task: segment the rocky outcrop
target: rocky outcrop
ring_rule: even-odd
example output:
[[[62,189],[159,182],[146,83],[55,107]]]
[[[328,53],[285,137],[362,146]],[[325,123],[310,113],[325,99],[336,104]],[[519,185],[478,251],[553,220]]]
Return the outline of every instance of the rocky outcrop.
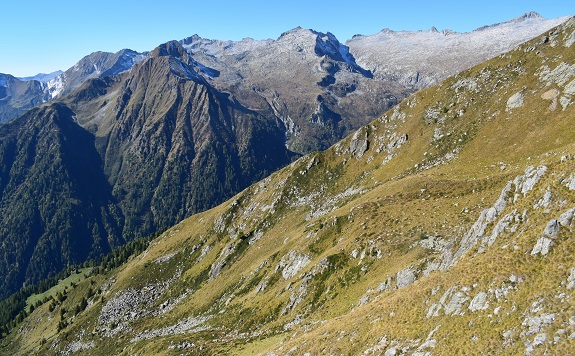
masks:
[[[398,289],[404,288],[411,284],[415,282],[416,278],[415,272],[412,268],[407,268],[397,273],[396,280],[396,285]]]
[[[469,311],[473,312],[481,310],[485,310],[489,307],[489,303],[487,300],[488,294],[482,291],[481,291],[472,299],[469,306]]]
[[[349,149],[350,154],[358,159],[362,157],[367,150],[369,143],[367,133],[365,130],[358,130],[353,136],[350,142]]]
[[[310,257],[297,251],[292,250],[289,254],[285,255],[276,267],[276,271],[281,269],[282,277],[285,279],[289,279],[294,277],[304,268],[308,265],[311,261]]]
[[[510,97],[507,102],[506,105],[506,110],[509,111],[513,109],[519,108],[523,106],[524,102],[524,95],[522,92],[518,92]]]
[[[575,207],[565,212],[560,215],[558,219],[553,219],[548,222],[543,231],[541,237],[537,241],[531,252],[531,255],[535,255],[540,254],[543,256],[547,255],[550,251],[550,249],[554,244],[554,240],[557,235],[560,231],[562,227],[568,227],[571,223],[573,216],[575,212]]]
[[[135,343],[142,340],[146,340],[159,337],[173,336],[174,335],[188,333],[198,332],[208,330],[211,328],[204,324],[211,319],[210,315],[205,317],[191,317],[181,321],[173,325],[162,328],[150,330],[147,330],[138,334],[130,340],[133,343]]]

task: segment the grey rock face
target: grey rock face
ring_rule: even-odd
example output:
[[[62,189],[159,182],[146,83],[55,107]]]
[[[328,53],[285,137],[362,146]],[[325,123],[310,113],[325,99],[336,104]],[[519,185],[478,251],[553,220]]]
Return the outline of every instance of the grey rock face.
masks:
[[[407,86],[421,89],[442,79],[444,75],[451,75],[504,52],[508,49],[530,39],[567,20],[567,18],[551,20],[546,20],[540,17],[519,18],[503,23],[478,29],[468,33],[457,33],[449,30],[441,31],[421,31],[415,32],[384,30],[376,34],[369,36],[358,35],[346,42],[359,65],[373,72],[376,78],[389,78]]]
[[[454,260],[442,264],[441,268],[444,269],[446,268],[468,251],[481,239],[485,236],[485,232],[488,225],[497,219],[498,215],[505,209],[507,196],[511,189],[511,182],[509,181],[502,191],[499,197],[492,207],[483,210],[478,218],[467,233],[463,237],[460,243],[460,246],[454,256]],[[499,228],[500,231],[505,228],[505,220]],[[486,244],[492,244],[494,240],[494,237],[492,242],[485,241]],[[495,239],[497,237],[498,231],[495,236]]]
[[[557,220],[561,226],[566,227],[570,225],[572,221],[573,217],[575,213],[575,208],[573,208],[561,214],[559,218]]]
[[[482,291],[477,294],[472,300],[468,308],[472,311],[485,310],[488,308],[489,304],[488,299],[487,301],[488,294]]]
[[[536,168],[532,166],[527,167],[524,175],[517,177],[514,181],[516,188],[516,192],[521,192],[525,196],[528,192],[532,190],[535,185],[543,176],[547,172],[547,168],[545,165],[541,165]]]
[[[479,252],[484,251],[488,247],[492,245],[496,240],[498,236],[508,229],[511,224],[515,221],[518,215],[516,211],[514,211],[506,215],[499,220],[493,229],[491,235],[486,235],[482,238],[480,247]]]
[[[349,150],[351,155],[357,158],[361,158],[367,150],[369,144],[366,130],[358,130],[353,136],[350,142]]]
[[[518,92],[510,97],[507,102],[506,106],[506,110],[509,111],[513,109],[522,107],[524,103],[524,94],[520,92]]]
[[[290,253],[284,256],[276,268],[276,271],[283,268],[282,273],[282,277],[285,279],[289,279],[295,276],[304,268],[308,265],[311,261],[310,257],[304,254],[297,251],[292,250]]]
[[[462,309],[464,305],[467,301],[469,299],[463,292],[459,291],[454,294],[449,302],[444,306],[444,310],[446,315],[462,315]]]
[[[575,65],[570,65],[564,62],[563,62],[553,69],[551,69],[545,65],[542,69],[539,76],[540,81],[544,83],[548,86],[555,84],[560,86],[564,86],[568,82],[575,76]]]
[[[441,262],[439,266],[439,270],[445,270],[454,265],[466,252],[470,250],[476,245],[478,241],[481,241],[480,252],[493,244],[498,236],[507,229],[513,231],[517,228],[517,224],[525,219],[526,212],[520,217],[515,210],[503,217],[495,226],[490,236],[485,234],[489,225],[494,222],[507,206],[508,202],[514,204],[520,197],[528,194],[545,174],[548,169],[545,165],[541,165],[536,168],[532,166],[527,167],[524,174],[517,176],[514,180],[507,183],[497,200],[492,206],[483,210],[471,228],[462,236],[459,247],[454,254],[449,250],[444,251]],[[539,253],[542,251],[547,251],[551,243],[541,238],[533,254]],[[512,199],[508,196],[512,191],[514,185],[515,196]],[[515,225],[511,226],[515,221]]]
[[[545,314],[533,316],[527,316],[521,325],[527,329],[524,335],[530,335],[541,332],[543,328],[552,323],[555,319],[555,314],[549,313],[550,314]]]
[[[570,177],[564,180],[563,179],[563,184],[571,190],[575,190],[575,174],[572,174]]]
[[[552,194],[550,190],[547,190],[544,195],[534,206],[535,209],[542,208],[546,208],[550,206],[552,197]]]
[[[407,268],[397,273],[396,280],[396,284],[398,289],[404,288],[413,283],[416,279],[415,271],[411,268]]]
[[[567,288],[568,290],[572,290],[575,289],[575,267],[573,267],[572,269],[571,267],[570,275],[567,280]]]
[[[380,283],[380,284],[377,289],[377,292],[382,292],[387,290],[392,287],[391,286],[392,278],[390,277],[388,277],[384,282]]]
[[[466,287],[459,288],[456,286],[452,286],[444,293],[438,302],[434,304],[429,308],[426,316],[427,318],[439,316],[439,313],[442,309],[445,315],[452,316],[462,315],[465,313],[463,309],[465,305],[470,298],[467,294],[470,288]],[[482,308],[483,306],[488,305],[486,294],[483,300],[483,295],[480,294],[474,298],[475,302],[471,301],[474,307]]]
[[[498,214],[502,212],[505,208],[507,204],[506,201],[508,193],[510,192],[512,187],[511,182],[508,182],[502,191],[500,195],[497,200],[493,206]]]
[[[550,247],[554,244],[553,240],[557,235],[560,231],[562,226],[567,228],[571,223],[573,216],[575,213],[575,207],[565,212],[560,215],[557,219],[553,219],[549,221],[543,231],[543,236],[539,238],[536,244],[532,250],[531,255],[535,255],[539,253],[544,256],[549,253]]]
[[[551,219],[547,224],[543,232],[543,234],[551,238],[554,238],[560,230],[560,226],[557,219]]]
[[[544,256],[548,254],[550,250],[550,248],[553,244],[553,240],[549,238],[545,237],[540,237],[531,252],[531,256],[532,255],[540,254]]]
[[[235,246],[232,242],[232,244],[227,245],[222,251],[219,256],[217,261],[213,264],[212,264],[210,272],[210,280],[212,280],[219,275],[221,271],[225,266],[227,263],[227,259],[235,250]]]

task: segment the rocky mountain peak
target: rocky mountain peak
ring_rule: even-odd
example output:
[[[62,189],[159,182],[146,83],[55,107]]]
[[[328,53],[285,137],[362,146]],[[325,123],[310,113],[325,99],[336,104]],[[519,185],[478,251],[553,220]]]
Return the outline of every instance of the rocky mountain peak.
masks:
[[[312,33],[313,31],[309,29],[306,29],[300,26],[298,26],[290,30],[283,32],[278,39],[280,39],[283,37],[291,36],[301,34],[308,33]]]
[[[525,13],[525,14],[521,16],[516,18],[515,20],[526,19],[545,19],[540,14],[534,11],[530,11],[532,12]]]
[[[63,73],[63,71],[59,70],[58,70],[51,73],[39,73],[33,76],[25,77],[18,77],[19,80],[29,81],[30,80],[36,80],[40,82],[47,83],[51,80]]]
[[[181,44],[183,45],[187,45],[192,44],[192,43],[201,41],[205,40],[207,40],[197,34],[193,34],[192,36],[187,37],[180,41]],[[208,39],[207,41],[209,41]]]
[[[183,46],[177,41],[173,40],[166,43],[160,45],[153,50],[149,55],[154,58],[165,56],[170,56],[178,58],[182,58],[187,57],[187,53]]]
[[[487,29],[502,28],[508,26],[521,26],[524,22],[531,23],[531,22],[535,23],[539,23],[543,24],[543,23],[552,21],[554,20],[548,20],[546,19],[538,13],[532,11],[515,18],[508,21],[480,27],[473,31],[473,32],[486,30]],[[566,18],[561,18],[558,22],[562,22],[566,20]]]
[[[363,73],[368,76],[367,72],[357,65],[353,56],[350,52],[348,47],[340,42],[335,35],[329,32],[324,33],[310,29],[306,29],[301,27],[297,27],[289,31],[283,33],[276,42],[280,46],[289,48],[298,52],[312,52],[319,57],[325,57],[329,60],[346,63],[353,70],[357,72]]]
[[[311,52],[315,47],[315,43],[318,33],[314,31],[309,29],[305,29],[301,27],[297,27],[284,33],[282,33],[275,43],[286,50],[295,50],[299,52]]]

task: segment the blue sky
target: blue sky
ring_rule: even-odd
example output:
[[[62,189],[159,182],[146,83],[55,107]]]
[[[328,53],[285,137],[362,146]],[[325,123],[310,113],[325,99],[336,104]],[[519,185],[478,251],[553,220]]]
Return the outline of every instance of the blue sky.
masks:
[[[373,34],[384,28],[395,30],[413,30],[428,29],[432,26],[463,32],[470,31],[478,27],[508,20],[530,11],[536,11],[546,18],[575,14],[575,0],[492,0],[472,1],[410,0],[376,1],[352,0],[344,1],[330,0],[253,1],[178,0],[174,1],[123,0],[75,1],[4,0],[0,8],[0,72],[21,76],[69,68],[85,55],[98,50],[115,52],[123,48],[145,51],[173,39],[180,39],[196,34],[209,39],[238,40],[248,36],[256,39],[277,38],[281,33],[298,26],[335,34],[343,43],[355,34]]]

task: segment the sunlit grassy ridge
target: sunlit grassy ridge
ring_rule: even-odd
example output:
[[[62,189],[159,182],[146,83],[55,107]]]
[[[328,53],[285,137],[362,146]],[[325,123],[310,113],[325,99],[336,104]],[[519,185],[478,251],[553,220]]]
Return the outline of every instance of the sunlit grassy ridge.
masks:
[[[114,271],[83,279],[52,312],[47,303],[38,308],[4,342],[7,353],[82,351],[88,354],[303,354],[367,354],[429,352],[438,354],[517,353],[564,353],[573,348],[575,332],[572,279],[575,280],[571,218],[558,228],[547,253],[533,252],[551,222],[575,207],[575,191],[570,189],[575,161],[574,105],[575,55],[573,49],[575,21],[570,22],[516,49],[408,98],[394,109],[326,151],[305,156],[215,208],[185,220],[153,241],[147,250]],[[484,221],[483,230],[468,246],[465,238]],[[88,304],[76,315],[70,312],[85,298]],[[89,287],[97,292],[86,299]],[[68,324],[57,330],[61,319]]]

